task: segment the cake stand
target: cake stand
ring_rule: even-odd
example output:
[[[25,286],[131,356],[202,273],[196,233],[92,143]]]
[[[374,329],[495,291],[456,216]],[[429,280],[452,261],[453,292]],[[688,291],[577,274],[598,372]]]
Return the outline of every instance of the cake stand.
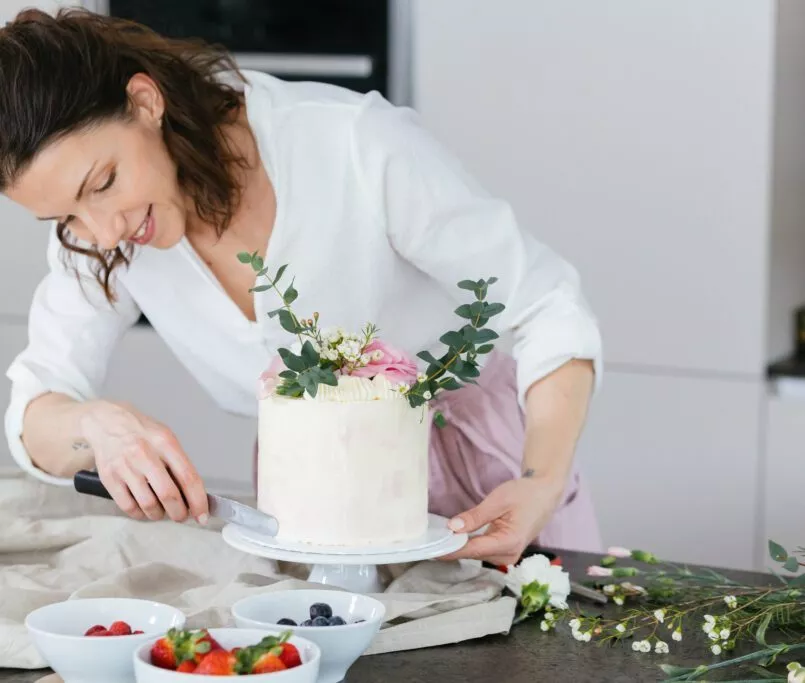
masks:
[[[467,543],[468,534],[452,532],[448,527],[446,518],[431,514],[428,519],[428,531],[420,537],[411,541],[383,546],[377,545],[359,547],[325,546],[291,542],[264,535],[236,524],[229,524],[221,531],[224,541],[238,550],[254,555],[276,560],[313,565],[308,581],[335,586],[357,593],[383,593],[383,587],[378,575],[377,566],[418,561],[441,557],[458,550]]]

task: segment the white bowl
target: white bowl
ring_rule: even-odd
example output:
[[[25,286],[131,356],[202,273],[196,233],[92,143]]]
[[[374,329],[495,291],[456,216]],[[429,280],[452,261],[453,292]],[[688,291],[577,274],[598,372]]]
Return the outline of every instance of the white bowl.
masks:
[[[119,598],[94,598],[69,600],[41,607],[28,614],[24,622],[34,645],[51,668],[67,683],[134,683],[135,679],[132,661],[132,655],[142,643],[152,641],[172,628],[181,628],[185,622],[185,616],[180,610],[164,604],[146,600]],[[143,634],[125,636],[89,637],[83,635],[94,624],[109,627],[111,623],[119,620],[126,621],[133,630],[143,630]]]
[[[296,634],[317,644],[321,650],[321,661],[319,683],[336,683],[344,679],[348,670],[367,649],[378,632],[385,616],[385,606],[380,602],[367,596],[338,590],[301,589],[284,591],[268,592],[242,599],[233,606],[232,612],[237,626],[243,628],[269,628],[290,629]],[[298,624],[309,618],[309,609],[313,603],[325,603],[331,606],[334,616],[341,616],[348,624],[339,626],[289,626],[276,624],[282,618],[292,619]],[[357,620],[365,620],[360,623],[349,623]]]
[[[238,680],[248,678],[251,683],[317,683],[321,654],[318,646],[306,639],[294,636],[288,640],[299,650],[302,665],[290,669],[271,673],[237,676]],[[196,681],[210,680],[220,681],[222,677],[179,672],[160,668],[150,664],[150,649],[156,638],[143,645],[134,653],[133,660],[137,683],[192,683]],[[211,636],[225,649],[255,645],[265,637],[271,635],[279,635],[287,630],[280,627],[264,629],[214,628],[207,629]]]

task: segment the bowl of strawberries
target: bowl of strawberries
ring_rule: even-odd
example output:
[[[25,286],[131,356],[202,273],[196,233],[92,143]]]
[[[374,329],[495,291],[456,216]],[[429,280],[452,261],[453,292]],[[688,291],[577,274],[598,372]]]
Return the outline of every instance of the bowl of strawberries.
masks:
[[[90,598],[68,600],[43,606],[28,614],[25,621],[26,628],[35,647],[49,666],[67,683],[136,683],[131,655],[144,643],[152,641],[172,628],[181,628],[185,622],[185,615],[174,607],[153,601],[127,598]]]
[[[255,683],[317,683],[321,654],[317,645],[303,638],[295,637],[290,630],[267,629],[214,628],[210,629],[173,629],[161,637],[143,645],[134,653],[134,667],[137,683],[188,683],[210,677],[231,676],[246,676]]]

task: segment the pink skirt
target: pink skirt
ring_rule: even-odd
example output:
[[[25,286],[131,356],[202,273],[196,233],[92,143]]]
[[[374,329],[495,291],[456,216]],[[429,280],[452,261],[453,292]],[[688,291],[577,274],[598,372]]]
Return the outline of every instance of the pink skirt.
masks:
[[[494,351],[489,357],[477,385],[468,385],[458,390],[445,392],[432,402],[434,409],[441,411],[448,423],[443,428],[433,426],[431,434],[429,484],[429,508],[432,513],[452,517],[477,505],[498,485],[521,474],[525,434],[525,417],[517,401],[516,365],[510,356]],[[599,553],[603,551],[598,524],[590,492],[574,464],[559,506],[534,543],[546,547]]]

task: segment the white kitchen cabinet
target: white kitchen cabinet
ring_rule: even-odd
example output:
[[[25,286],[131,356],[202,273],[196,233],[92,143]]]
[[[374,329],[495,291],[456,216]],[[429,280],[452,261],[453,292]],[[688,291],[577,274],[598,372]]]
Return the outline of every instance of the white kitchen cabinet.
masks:
[[[766,386],[762,382],[676,376],[659,376],[637,373],[609,372],[579,445],[578,458],[593,491],[605,544],[642,548],[673,560],[738,568],[751,568],[755,565],[758,501],[759,444],[762,396]]]
[[[681,0],[648,2],[635,0],[421,0],[413,4],[413,99],[425,122],[491,191],[511,201],[524,226],[565,255],[579,269],[594,309],[600,315],[609,363],[761,376],[768,360],[766,323],[772,200],[782,203],[779,220],[804,223],[802,122],[805,111],[801,30],[805,4],[764,0]],[[800,128],[799,135],[791,124],[779,146],[798,140],[785,164],[774,164],[773,134],[776,101]],[[790,261],[805,252],[805,231],[800,230],[777,250]],[[805,300],[805,267],[792,283],[794,300]],[[774,311],[774,323],[787,330],[790,308]],[[775,68],[782,77],[775,85]]]
[[[27,324],[25,320],[11,320],[0,318],[0,419],[4,416],[8,403],[11,383],[4,373],[16,355],[24,348],[27,337]],[[6,440],[4,436],[0,441],[0,469],[17,467],[8,450]]]
[[[790,550],[805,546],[805,456],[805,398],[771,397],[767,405],[767,427],[765,437],[765,456],[766,460],[765,475],[761,481],[764,514],[762,518],[762,543],[759,550],[758,563],[763,567],[778,567],[770,562],[766,548],[766,541],[771,538]]]

